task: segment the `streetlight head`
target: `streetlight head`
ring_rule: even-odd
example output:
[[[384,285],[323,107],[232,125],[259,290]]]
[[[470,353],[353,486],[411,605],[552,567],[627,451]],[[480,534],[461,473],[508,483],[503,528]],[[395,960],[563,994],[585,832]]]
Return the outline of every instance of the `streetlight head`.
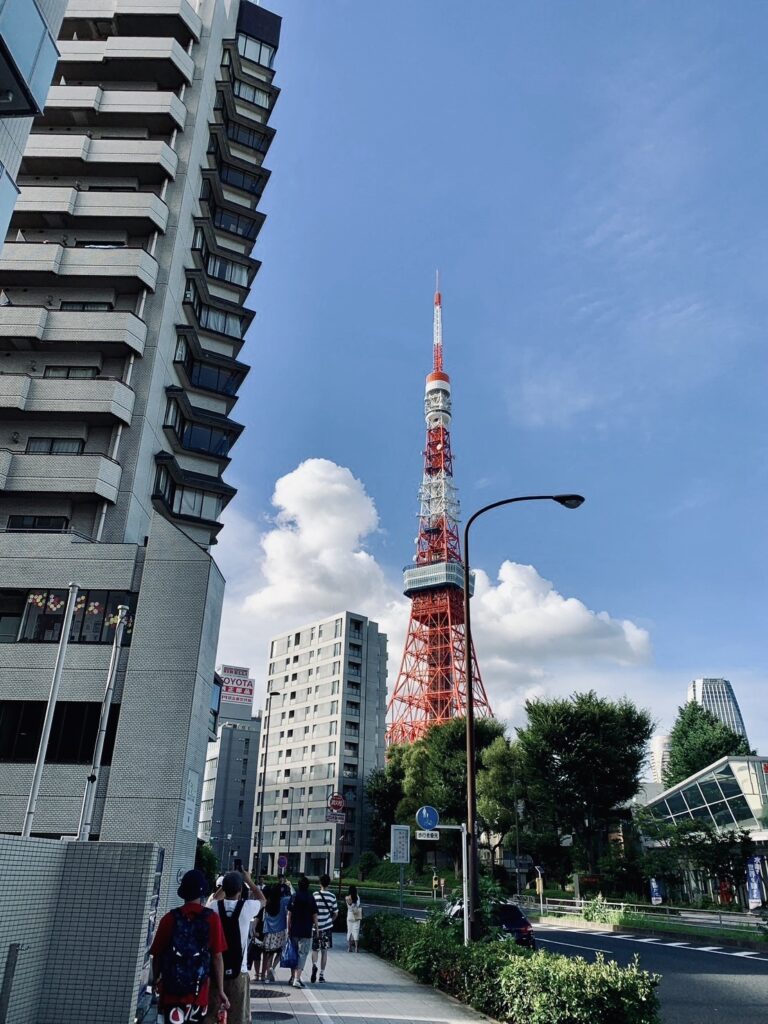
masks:
[[[569,509],[576,509],[584,503],[585,499],[583,496],[576,494],[553,495],[553,500],[565,507]]]

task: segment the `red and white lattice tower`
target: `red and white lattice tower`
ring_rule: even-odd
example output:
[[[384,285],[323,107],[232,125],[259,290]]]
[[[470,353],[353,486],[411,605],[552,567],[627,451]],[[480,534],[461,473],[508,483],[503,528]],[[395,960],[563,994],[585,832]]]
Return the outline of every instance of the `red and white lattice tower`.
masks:
[[[463,597],[463,564],[458,525],[459,503],[453,477],[453,464],[450,441],[451,403],[450,379],[443,369],[442,322],[441,296],[438,287],[434,301],[433,369],[426,379],[425,414],[427,432],[423,479],[420,490],[420,524],[414,563],[404,569],[404,592],[411,600],[411,616],[399,675],[388,709],[387,743],[391,745],[415,742],[432,726],[466,715],[465,644]],[[482,718],[492,715],[473,651],[473,688],[475,715]]]

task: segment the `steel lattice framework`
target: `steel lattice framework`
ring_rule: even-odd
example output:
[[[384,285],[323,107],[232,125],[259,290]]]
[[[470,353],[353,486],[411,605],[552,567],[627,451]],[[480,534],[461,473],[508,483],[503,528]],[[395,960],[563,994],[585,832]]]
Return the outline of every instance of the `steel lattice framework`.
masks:
[[[420,521],[414,562],[404,569],[405,595],[411,598],[411,613],[405,648],[395,689],[388,708],[387,744],[412,743],[423,735],[429,727],[466,715],[465,642],[463,595],[463,565],[458,526],[460,508],[453,476],[453,460],[450,441],[451,393],[450,379],[443,369],[441,294],[437,289],[434,300],[433,369],[426,379],[425,410],[427,429],[423,480],[419,491]],[[475,713],[479,718],[492,715],[473,650],[472,654]]]

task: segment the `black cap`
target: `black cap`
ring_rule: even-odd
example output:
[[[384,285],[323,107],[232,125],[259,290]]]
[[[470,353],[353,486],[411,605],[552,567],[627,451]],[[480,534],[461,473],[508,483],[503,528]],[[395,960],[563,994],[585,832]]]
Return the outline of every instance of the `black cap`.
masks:
[[[184,900],[189,901],[204,898],[209,894],[210,890],[209,884],[205,875],[199,869],[193,869],[186,872],[183,876],[177,892],[178,896]]]

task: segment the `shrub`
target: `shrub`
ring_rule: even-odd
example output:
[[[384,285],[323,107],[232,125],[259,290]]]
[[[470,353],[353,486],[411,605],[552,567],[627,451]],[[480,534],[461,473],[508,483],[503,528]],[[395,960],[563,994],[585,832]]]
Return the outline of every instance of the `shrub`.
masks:
[[[378,913],[363,920],[362,935],[365,946],[411,973],[420,981],[438,987],[485,1014],[507,1024],[659,1024],[657,988],[659,977],[640,971],[636,961],[626,969],[599,957],[595,963],[544,952],[533,952],[504,941],[490,940],[463,947],[460,929],[436,915],[422,925],[411,919]]]

